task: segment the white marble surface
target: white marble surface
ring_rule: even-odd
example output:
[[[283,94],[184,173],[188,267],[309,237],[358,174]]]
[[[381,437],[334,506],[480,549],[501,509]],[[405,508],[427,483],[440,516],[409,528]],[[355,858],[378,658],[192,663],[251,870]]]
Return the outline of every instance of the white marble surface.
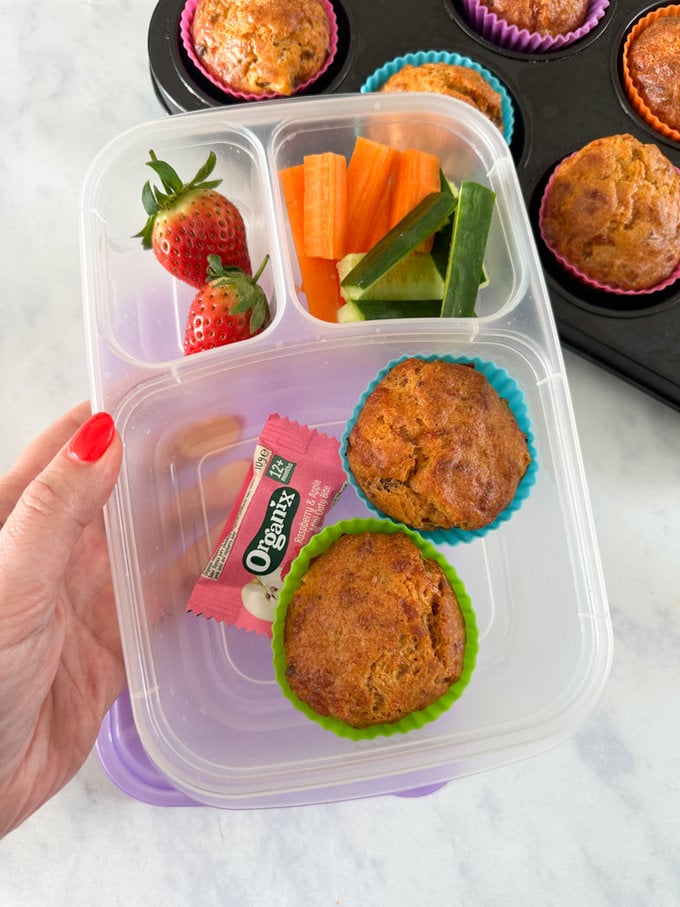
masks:
[[[565,355],[598,533],[614,628],[615,652],[610,680],[594,717],[569,741],[540,757],[454,782],[419,800],[391,797],[272,811],[228,811],[148,807],[113,787],[94,754],[67,788],[0,844],[0,902],[7,907],[46,905],[274,904],[379,907],[398,904],[667,905],[680,903],[680,720],[680,569],[677,562],[680,537],[680,415],[574,355]],[[0,337],[0,386],[2,390],[2,439],[0,467],[5,468],[36,433],[88,393],[82,329],[78,237],[78,198],[82,178],[92,157],[113,135],[163,113],[150,84],[146,45],[148,24],[156,0],[34,0],[30,5],[0,0],[3,69],[0,78],[0,253],[4,322]]]

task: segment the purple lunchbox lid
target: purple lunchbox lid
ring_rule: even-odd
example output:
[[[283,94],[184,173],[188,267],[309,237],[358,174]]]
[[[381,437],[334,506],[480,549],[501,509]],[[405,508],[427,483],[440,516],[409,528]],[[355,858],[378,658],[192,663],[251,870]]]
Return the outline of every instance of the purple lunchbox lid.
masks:
[[[163,806],[196,806],[201,805],[173,787],[164,778],[149,759],[142,745],[135,726],[128,693],[126,689],[114,703],[102,722],[96,743],[96,749],[104,769],[115,784],[133,798],[152,805]]]
[[[145,752],[135,727],[129,696],[126,689],[114,703],[102,722],[96,743],[96,750],[103,768],[110,778],[123,792],[140,801],[155,806],[203,806],[171,785],[155,767]],[[422,796],[436,791],[447,782],[442,782],[399,792],[398,796]]]

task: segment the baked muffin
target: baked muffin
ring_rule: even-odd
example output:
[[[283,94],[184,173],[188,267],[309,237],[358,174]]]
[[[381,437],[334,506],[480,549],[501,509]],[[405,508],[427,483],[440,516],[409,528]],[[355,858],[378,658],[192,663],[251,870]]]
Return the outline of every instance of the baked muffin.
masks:
[[[590,0],[480,0],[481,4],[509,24],[532,33],[548,35],[560,35],[576,31],[585,21],[589,6]]]
[[[331,26],[327,12],[321,0],[198,0],[191,27],[191,37],[196,54],[205,70],[231,91],[254,95],[275,93],[288,96],[319,73],[329,55]]]
[[[474,365],[435,359],[407,358],[396,364],[376,385],[367,397],[346,439],[345,458],[354,480],[368,500],[384,514],[411,527],[426,531],[442,529],[478,530],[491,524],[513,499],[531,461],[527,440],[508,404]]]
[[[429,62],[416,66],[408,64],[390,76],[380,88],[381,92],[399,92],[422,91],[442,94],[456,98],[476,107],[483,113],[502,131],[503,127],[502,106],[502,98],[479,72],[468,67],[441,62]]]
[[[546,244],[571,266],[591,280],[619,291],[643,291],[655,287],[671,275],[680,262],[680,175],[656,145],[642,143],[631,135],[624,134],[598,138],[564,160],[556,169],[546,188],[540,214],[540,229]]]
[[[465,621],[454,591],[439,563],[425,555],[405,533],[363,532],[341,536],[310,563],[293,594],[286,613],[283,638],[286,661],[285,676],[293,692],[317,714],[336,718],[357,729],[396,721],[413,712],[425,709],[446,693],[462,673],[466,641]]]
[[[644,116],[651,115],[679,134],[675,137],[680,139],[680,5],[663,10],[658,10],[641,20],[631,33],[630,39],[626,44],[624,65],[631,85],[646,109],[641,111]]]

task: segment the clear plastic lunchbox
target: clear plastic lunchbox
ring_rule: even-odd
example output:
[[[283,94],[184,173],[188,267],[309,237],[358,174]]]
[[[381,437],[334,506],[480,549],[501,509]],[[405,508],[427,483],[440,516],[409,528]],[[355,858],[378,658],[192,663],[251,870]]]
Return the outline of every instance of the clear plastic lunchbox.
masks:
[[[605,685],[612,656],[611,627],[593,523],[564,366],[548,296],[512,158],[500,132],[472,107],[440,95],[396,94],[301,98],[182,114],[142,125],[113,140],[92,163],[82,194],[82,253],[85,314],[93,406],[112,412],[125,446],[121,476],[105,512],[128,689],[107,730],[137,737],[145,765],[178,800],[231,808],[297,805],[424,788],[542,752],[573,735],[594,710]],[[446,714],[417,731],[355,742],[337,737],[307,719],[284,698],[275,680],[269,638],[185,612],[187,600],[228,512],[233,486],[268,416],[275,412],[340,438],[350,413],[369,382],[388,362],[404,355],[443,354],[490,360],[513,376],[526,398],[539,466],[529,497],[512,517],[482,538],[440,547],[467,587],[476,612],[480,636],[478,661],[468,689]],[[305,154],[331,150],[349,156],[358,134],[402,148],[417,147],[437,154],[450,181],[479,180],[497,193],[485,262],[489,283],[479,291],[476,318],[409,319],[341,324],[321,321],[308,313],[277,175],[281,168],[301,163]],[[272,256],[261,282],[271,301],[272,321],[260,336],[186,358],[183,354],[184,321],[195,290],[171,277],[133,236],[145,220],[140,187],[152,175],[145,165],[150,147],[186,177],[194,173],[212,149],[218,157],[214,175],[245,217],[252,262]],[[369,515],[348,485],[326,521]]]

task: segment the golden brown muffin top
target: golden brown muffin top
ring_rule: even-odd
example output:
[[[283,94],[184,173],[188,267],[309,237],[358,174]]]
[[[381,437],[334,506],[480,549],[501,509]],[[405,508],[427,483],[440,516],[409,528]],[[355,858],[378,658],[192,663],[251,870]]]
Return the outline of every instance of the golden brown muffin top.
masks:
[[[546,242],[573,265],[592,279],[617,288],[637,290],[651,288],[668,277],[680,261],[680,176],[656,145],[642,143],[631,135],[623,134],[596,139],[562,162],[558,167],[546,197],[542,230]]]
[[[457,98],[477,108],[489,118],[499,129],[503,130],[502,107],[501,96],[486,80],[479,72],[468,67],[444,62],[432,62],[416,66],[409,64],[390,76],[380,88],[381,92],[395,92],[422,91],[442,94]]]
[[[326,11],[319,0],[199,0],[192,23],[192,37],[196,53],[205,69],[234,91],[256,94],[277,93],[290,96],[300,84],[312,78],[323,66],[329,51],[330,25]]]
[[[662,122],[674,129],[680,130],[680,16],[669,16],[660,18],[646,26],[636,38],[632,40],[628,52],[628,63],[630,75],[634,85],[647,106]]]
[[[531,460],[526,439],[509,407],[481,372],[471,365],[411,358],[396,364],[369,395],[348,437],[347,459],[355,480],[371,502],[387,515],[414,528],[429,530],[439,528],[479,529],[489,524],[510,504]]]
[[[529,32],[555,36],[571,32],[579,28],[585,20],[590,0],[480,0],[486,7],[500,18],[520,29],[525,29]]]
[[[343,535],[310,564],[290,602],[285,618],[284,641],[287,663],[286,677],[293,691],[318,714],[335,717],[356,728],[397,721],[409,713],[423,709],[446,693],[462,672],[465,644],[465,622],[453,589],[438,562],[426,557],[405,533],[386,534],[366,532],[356,535]]]

